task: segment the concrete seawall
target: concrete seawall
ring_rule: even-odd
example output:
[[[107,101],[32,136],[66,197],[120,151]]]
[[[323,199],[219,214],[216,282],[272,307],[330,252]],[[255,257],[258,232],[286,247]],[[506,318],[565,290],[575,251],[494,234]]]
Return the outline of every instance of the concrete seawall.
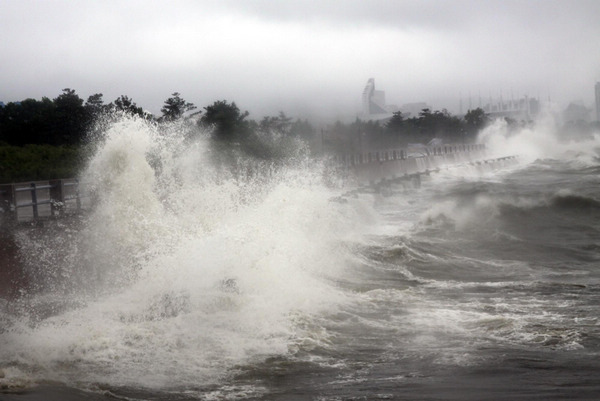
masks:
[[[397,179],[416,174],[424,173],[444,167],[456,166],[461,164],[485,162],[492,159],[487,155],[486,149],[482,146],[477,146],[469,150],[445,151],[429,151],[424,154],[410,156],[406,157],[394,158],[395,154],[390,158],[380,152],[368,162],[348,165],[349,170],[356,178],[358,185],[363,186],[375,185],[383,181]]]

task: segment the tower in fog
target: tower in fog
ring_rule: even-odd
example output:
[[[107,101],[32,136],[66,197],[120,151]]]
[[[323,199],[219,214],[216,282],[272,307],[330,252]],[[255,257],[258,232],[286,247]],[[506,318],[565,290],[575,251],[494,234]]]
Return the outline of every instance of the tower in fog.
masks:
[[[385,114],[389,112],[386,109],[385,95],[384,91],[375,90],[374,78],[370,78],[367,83],[364,90],[363,89],[362,101],[363,115],[381,114]]]
[[[380,90],[375,90],[375,85],[374,78],[370,78],[365,87],[362,94],[362,110],[361,117],[370,120],[375,120],[379,121],[391,118],[392,114],[399,110],[398,106],[391,104],[386,104],[386,99],[385,92]]]
[[[595,101],[596,117],[596,121],[600,121],[600,82],[597,82],[595,86]]]

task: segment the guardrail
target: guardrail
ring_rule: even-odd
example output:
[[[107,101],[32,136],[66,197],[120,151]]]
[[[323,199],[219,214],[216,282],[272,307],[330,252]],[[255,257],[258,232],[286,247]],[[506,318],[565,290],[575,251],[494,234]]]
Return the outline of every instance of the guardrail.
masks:
[[[436,146],[420,146],[364,152],[349,155],[339,156],[334,159],[341,166],[352,169],[360,182],[372,183],[386,179],[428,171],[439,167],[439,163],[466,158],[470,154],[480,154],[486,149],[484,144],[448,144]],[[55,180],[28,182],[9,184],[0,184],[0,211],[4,216],[3,220],[16,223],[28,222],[54,218],[70,214],[75,214],[82,210],[82,200],[91,198],[80,194],[81,185],[77,179],[59,179]],[[465,156],[455,156],[461,154]]]
[[[413,158],[469,152],[485,150],[485,144],[446,144],[448,145],[430,146],[414,147],[382,150],[376,151],[362,152],[349,155],[337,156],[335,159],[341,164],[348,167],[367,164],[376,162],[380,163],[388,161],[403,160],[409,158]]]
[[[54,218],[68,214],[78,213],[82,208],[82,198],[85,198],[80,193],[80,182],[76,179],[57,179],[57,180],[26,182],[0,185],[0,209],[3,213],[6,221],[18,223]]]

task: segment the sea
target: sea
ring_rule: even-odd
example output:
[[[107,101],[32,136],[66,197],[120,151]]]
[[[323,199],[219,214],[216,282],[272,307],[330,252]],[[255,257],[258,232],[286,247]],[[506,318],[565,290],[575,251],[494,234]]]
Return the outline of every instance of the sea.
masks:
[[[384,188],[357,190],[351,175],[299,151],[286,163],[253,165],[241,160],[222,161],[205,137],[185,134],[186,126],[163,127],[127,117],[108,124],[92,148],[83,178],[94,198],[94,208],[77,219],[63,219],[47,226],[15,230],[12,238],[22,273],[0,300],[0,400],[324,400],[600,400],[600,135],[566,139],[544,124],[515,130],[498,121],[481,133],[478,141],[485,144],[489,157],[517,155],[513,163],[456,164],[422,176],[420,185],[399,181]]]

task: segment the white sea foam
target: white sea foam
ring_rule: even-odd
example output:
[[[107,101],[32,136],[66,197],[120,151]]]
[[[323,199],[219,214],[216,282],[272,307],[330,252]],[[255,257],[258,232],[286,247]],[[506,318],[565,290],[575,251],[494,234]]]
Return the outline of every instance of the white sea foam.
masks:
[[[109,126],[82,179],[93,189],[97,204],[83,229],[73,260],[86,276],[85,284],[72,293],[80,297],[80,304],[33,324],[25,319],[0,335],[0,360],[35,371],[40,377],[87,383],[105,382],[115,385],[137,385],[166,388],[188,383],[196,385],[216,380],[237,365],[291,352],[296,341],[305,342],[310,333],[303,332],[302,317],[335,309],[346,297],[333,283],[345,268],[346,252],[342,241],[353,236],[357,225],[362,224],[360,198],[341,204],[329,201],[333,194],[322,182],[320,169],[300,161],[293,167],[283,167],[262,178],[236,176],[214,166],[208,146],[201,136],[193,142],[175,128],[166,133],[163,128],[138,119],[124,118]]]

